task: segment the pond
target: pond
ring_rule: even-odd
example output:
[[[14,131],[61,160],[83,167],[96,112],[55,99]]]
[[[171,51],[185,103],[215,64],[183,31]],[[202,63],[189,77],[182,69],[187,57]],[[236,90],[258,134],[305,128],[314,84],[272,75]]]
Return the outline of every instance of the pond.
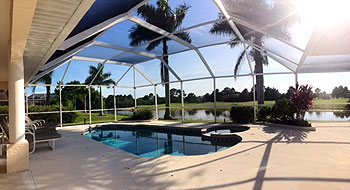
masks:
[[[345,111],[325,112],[311,111],[306,113],[305,118],[306,120],[313,121],[350,121],[350,111]],[[214,120],[214,109],[186,109],[185,112],[185,119],[188,120]],[[230,119],[230,110],[226,110],[218,109],[217,112],[217,121],[225,121],[223,120],[229,121]],[[171,109],[171,113],[172,117],[177,119],[181,119],[181,110],[179,109]],[[162,118],[165,112],[165,110],[158,110],[159,117]],[[128,115],[133,113],[126,111],[121,111],[117,112],[120,114],[124,114]],[[153,115],[155,115],[155,111],[153,111]]]

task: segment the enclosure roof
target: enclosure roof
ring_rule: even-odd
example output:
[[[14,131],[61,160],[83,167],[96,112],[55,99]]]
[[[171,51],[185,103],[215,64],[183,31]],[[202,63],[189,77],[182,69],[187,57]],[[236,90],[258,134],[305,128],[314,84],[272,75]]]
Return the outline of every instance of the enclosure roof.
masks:
[[[204,65],[211,77],[218,77],[202,54],[202,48],[219,46],[225,44],[230,45],[238,43],[237,50],[245,52],[246,59],[250,69],[250,75],[255,75],[254,68],[254,59],[249,52],[253,50],[258,51],[272,60],[280,64],[291,73],[347,72],[350,70],[350,16],[339,15],[339,7],[345,6],[339,3],[338,7],[330,6],[337,11],[329,11],[326,17],[315,19],[315,15],[321,17],[322,15],[314,11],[299,1],[253,0],[204,0],[200,2],[202,6],[197,6],[196,1],[185,1],[191,6],[190,10],[198,10],[188,15],[189,19],[174,31],[167,31],[147,21],[137,13],[137,9],[148,2],[156,7],[156,0],[139,2],[135,0],[121,3],[122,1],[109,4],[105,1],[101,1],[92,7],[82,20],[60,47],[63,52],[54,57],[42,67],[41,72],[33,79],[34,81],[71,60],[83,60],[108,64],[126,65],[130,66],[145,62],[153,59],[157,59],[163,62],[164,56],[178,54],[193,50]],[[149,33],[150,31],[154,33],[154,38],[146,40],[137,45],[131,44],[130,32],[133,28],[138,27]],[[168,48],[168,54],[164,55],[161,44],[152,50],[146,49],[151,42],[167,40]],[[225,24],[230,27],[226,30],[226,35],[218,35],[210,33],[210,29],[219,24]],[[323,9],[318,10],[318,5],[329,5],[323,4],[327,0],[314,2],[314,9],[325,14]],[[107,11],[100,18],[92,19],[94,12]],[[184,32],[191,36],[191,41],[187,41],[180,37]],[[169,2],[173,10],[181,4]],[[112,6],[123,5],[114,12]],[[303,10],[309,8],[308,13]],[[103,22],[106,18],[110,18]]]

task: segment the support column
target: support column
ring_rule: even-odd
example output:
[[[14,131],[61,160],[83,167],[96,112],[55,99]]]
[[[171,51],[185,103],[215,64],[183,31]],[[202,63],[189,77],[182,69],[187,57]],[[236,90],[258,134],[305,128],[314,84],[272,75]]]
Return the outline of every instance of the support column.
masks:
[[[25,138],[25,108],[24,85],[24,74],[23,55],[36,7],[37,0],[25,1],[27,0],[16,0],[6,1],[1,1],[1,9],[0,13],[2,20],[1,25],[2,45],[0,60],[3,63],[8,65],[7,69],[9,97],[9,143],[6,150],[7,173],[29,170],[29,145]]]
[[[183,87],[183,81],[180,82],[181,90],[181,108],[182,112],[181,110],[182,118],[182,122],[183,124],[185,120],[184,115],[185,117],[184,113],[185,114],[184,106],[184,102]]]
[[[62,106],[62,92],[61,94],[62,90],[62,87],[60,82],[59,87],[59,104],[60,108],[59,106],[60,112],[60,127],[63,127],[63,121]]]
[[[117,116],[116,101],[116,88],[114,84],[113,89],[113,96],[114,110],[114,116],[116,122],[117,120]]]
[[[299,74],[295,73],[295,86],[298,82],[298,75]]]
[[[256,103],[256,95],[255,82],[254,77],[255,79],[254,75],[252,75],[253,89],[253,99],[254,113],[254,124],[256,122],[257,118],[257,113],[256,106],[257,108]]]
[[[11,143],[7,145],[7,171],[8,173],[27,170],[29,167],[29,145],[25,138],[25,109],[24,86],[24,70],[23,59],[19,60],[12,60],[8,65],[8,74],[9,106],[9,143]]]
[[[214,121],[216,124],[217,120],[217,107],[216,103],[217,105],[216,96],[216,80],[217,79],[213,78],[213,84],[214,90],[213,94],[214,96]]]
[[[133,67],[133,82],[134,88],[133,86],[134,90],[134,106],[136,109],[137,105],[136,90],[136,86],[135,73],[135,67]]]
[[[91,117],[91,87],[89,84],[88,88],[89,98],[89,124],[91,125],[92,124]]]
[[[157,94],[157,85],[154,85],[154,91],[155,105],[155,119],[158,120],[159,119],[158,112],[158,108],[157,97],[158,99]]]
[[[24,95],[24,70],[23,61],[22,60],[18,61],[11,61],[8,66],[9,80],[8,79],[9,94],[9,138],[11,145],[16,143],[25,141],[24,132],[25,134],[25,109],[24,104],[25,106]]]

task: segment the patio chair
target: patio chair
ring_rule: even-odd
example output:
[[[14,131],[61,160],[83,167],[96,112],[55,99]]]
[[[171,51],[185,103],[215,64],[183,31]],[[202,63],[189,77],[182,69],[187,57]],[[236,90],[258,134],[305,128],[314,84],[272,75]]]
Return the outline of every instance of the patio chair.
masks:
[[[61,139],[61,135],[57,132],[55,128],[35,129],[33,126],[35,125],[26,125],[26,129],[25,133],[26,135],[26,139],[30,142],[32,142],[33,146],[32,151],[30,151],[30,154],[34,153],[36,147],[36,143],[47,142],[49,146],[52,150],[55,148],[55,141]],[[8,131],[8,123],[4,118],[1,122],[1,128],[6,134],[8,140],[9,129]]]
[[[37,130],[37,129],[52,128],[56,128],[57,125],[55,124],[50,124],[45,122],[45,120],[31,120],[29,116],[25,116],[25,120],[26,124],[31,125]]]
[[[3,150],[3,146],[4,146],[9,143],[9,133],[8,122],[7,118],[5,118],[0,121],[0,128],[2,132],[0,147],[0,157],[2,154]],[[25,132],[26,138],[31,136],[32,138],[33,139],[35,140],[35,134],[30,130],[26,127]],[[32,151],[29,152],[29,154],[32,154],[35,150],[35,144],[33,140],[33,145]]]

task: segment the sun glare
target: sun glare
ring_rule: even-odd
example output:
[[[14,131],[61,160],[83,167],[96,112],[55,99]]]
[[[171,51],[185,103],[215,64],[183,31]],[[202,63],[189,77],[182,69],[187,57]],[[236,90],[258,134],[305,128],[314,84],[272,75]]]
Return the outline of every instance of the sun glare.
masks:
[[[311,22],[312,22],[318,25],[329,26],[343,22],[350,19],[350,15],[349,11],[350,7],[350,0],[297,0],[295,1],[296,5],[296,10],[298,14]]]

